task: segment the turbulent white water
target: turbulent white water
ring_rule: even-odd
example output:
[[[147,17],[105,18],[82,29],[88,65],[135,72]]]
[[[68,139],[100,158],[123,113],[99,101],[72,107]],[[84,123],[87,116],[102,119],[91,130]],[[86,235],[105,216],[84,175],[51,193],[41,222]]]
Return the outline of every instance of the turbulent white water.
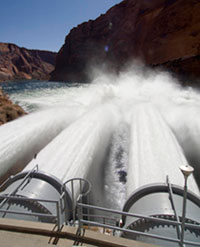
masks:
[[[41,169],[46,172],[49,172],[64,182],[72,178],[78,177],[87,179],[88,177],[99,198],[102,190],[103,172],[103,161],[109,146],[109,141],[115,125],[117,124],[118,119],[116,113],[116,109],[113,109],[112,105],[107,105],[109,104],[94,109],[76,121],[63,131],[48,145],[41,151],[37,157],[37,161]],[[33,160],[24,170],[31,170],[35,165],[35,160]],[[78,193],[78,184],[75,184],[75,193]],[[99,186],[96,186],[97,182]],[[96,199],[100,201],[100,198]]]
[[[15,121],[9,123],[0,127],[0,173],[3,178],[8,176],[19,171],[24,168],[27,164],[34,156],[65,128],[79,116],[83,111],[77,111],[72,114],[72,108],[71,110],[63,108],[54,108],[56,109],[51,109],[34,113],[21,118]]]
[[[131,124],[130,149],[128,172],[127,190],[127,194],[131,195],[133,191],[147,184],[158,183],[162,183],[166,181],[166,175],[168,175],[171,183],[180,185],[184,184],[184,180],[183,176],[180,176],[180,165],[188,165],[184,155],[174,135],[155,107],[151,107],[143,103],[141,106],[137,107],[133,110],[133,114]],[[193,178],[189,178],[189,188],[198,195],[198,188]]]
[[[110,146],[108,159],[105,168],[104,177],[105,177],[104,181],[105,185],[104,186],[104,193],[107,207],[114,207],[120,210],[126,199],[126,182],[128,158],[129,146],[129,130],[128,125],[124,123],[120,123],[113,134],[112,140]]]
[[[12,160],[10,166],[16,164],[12,157],[7,154],[15,151],[16,157],[22,153],[32,153],[32,147],[47,137],[42,138],[43,131],[49,133],[55,132],[49,140],[49,145],[43,143],[44,149],[41,145],[37,160],[40,169],[49,172],[64,181],[73,177],[89,177],[93,184],[95,189],[100,191],[104,198],[99,197],[105,204],[115,208],[122,208],[127,190],[126,183],[126,172],[128,171],[128,181],[132,180],[131,185],[128,184],[128,194],[139,186],[153,182],[164,182],[168,174],[170,181],[182,186],[183,182],[182,174],[178,170],[178,166],[186,164],[185,154],[190,164],[194,166],[196,178],[200,168],[199,142],[200,138],[200,93],[190,88],[181,88],[169,75],[162,73],[155,74],[149,71],[142,72],[137,70],[130,72],[124,72],[117,76],[100,74],[94,79],[92,84],[73,87],[62,87],[55,89],[30,90],[28,94],[23,94],[23,99],[19,93],[12,94],[12,99],[27,107],[29,103],[40,115],[40,109],[43,110],[44,125],[34,120],[34,114],[24,118],[22,127],[19,120],[7,125],[0,127],[1,135],[5,136],[0,143],[0,149],[5,149],[4,153],[0,151],[1,161],[5,155],[7,160]],[[14,144],[12,131],[16,127],[16,133],[22,133],[27,129],[31,133],[23,136],[16,134],[18,142]],[[195,182],[191,176],[190,181],[191,190],[200,195]],[[49,107],[53,113],[51,119],[44,114]],[[27,170],[34,165],[36,161],[32,161],[25,169]],[[9,140],[12,144],[4,145]],[[3,160],[1,164],[3,168],[5,163]],[[56,109],[66,109],[60,112]],[[27,120],[32,118],[32,124]],[[53,128],[58,128],[57,133]],[[149,171],[155,172],[150,175]]]

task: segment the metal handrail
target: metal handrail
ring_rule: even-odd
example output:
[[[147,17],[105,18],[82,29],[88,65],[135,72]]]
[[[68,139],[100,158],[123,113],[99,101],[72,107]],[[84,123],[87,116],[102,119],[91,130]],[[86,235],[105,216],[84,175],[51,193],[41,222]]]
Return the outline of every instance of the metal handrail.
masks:
[[[84,204],[82,203],[78,203],[77,206],[79,209],[79,211],[84,208],[88,208],[106,212],[122,215],[140,218],[146,219],[150,221],[152,221],[174,225],[179,227],[181,224],[180,222],[176,222],[176,221],[158,218],[156,218],[152,216],[147,216],[136,214],[128,213],[123,211],[115,210],[110,209],[91,205]],[[115,226],[104,224],[97,222],[87,220],[83,220],[81,217],[79,220],[79,221],[82,227],[82,224],[85,224],[99,226],[104,228],[108,228],[124,232],[133,233],[139,235],[150,237],[173,242],[180,243],[180,239],[166,237],[164,236],[159,236],[154,234],[144,233],[139,231],[128,229],[122,228]],[[190,224],[186,224],[184,225],[188,228],[192,228],[200,230],[200,225]],[[199,243],[184,240],[183,243],[185,244],[189,244],[195,246],[200,246]]]
[[[121,231],[124,232],[133,233],[138,235],[150,237],[162,240],[166,240],[171,242],[180,243],[180,240],[178,239],[166,237],[153,234],[150,234],[141,232],[128,229],[122,228],[115,226],[108,225],[96,222],[84,220],[81,219],[80,222],[83,224],[88,224],[96,226],[104,227],[105,228],[109,228],[115,230]],[[185,241],[184,239],[183,244],[189,244],[195,246],[200,246],[199,243],[190,241]]]
[[[82,178],[74,178],[67,180],[63,185],[62,192],[68,183],[72,184],[71,185],[72,202],[72,210],[73,220],[73,224],[75,224],[76,216],[76,206],[78,201],[79,203],[82,199],[82,198],[87,196],[90,192],[92,187],[90,182],[86,179]],[[74,187],[74,183],[75,181],[79,181],[79,193],[78,198],[75,198]],[[84,194],[82,190],[84,186],[85,185],[89,186]],[[84,183],[84,185],[82,184]]]
[[[157,217],[151,216],[147,216],[139,214],[128,213],[123,211],[111,209],[101,207],[97,206],[89,205],[81,203],[76,204],[78,205],[76,206],[81,207],[87,208],[94,209],[107,212],[113,213],[121,215],[130,216],[134,217],[139,218],[150,220],[160,223],[164,223],[174,225],[180,225],[182,224],[172,220],[162,219]],[[185,226],[189,228],[192,228],[200,230],[200,225],[198,225],[186,223]]]
[[[25,215],[30,216],[46,217],[49,218],[56,218],[57,215],[50,214],[36,213],[23,212],[12,210],[6,210],[0,209],[0,213],[13,214]]]
[[[174,201],[173,193],[171,184],[169,180],[169,176],[167,174],[166,179],[166,183],[168,187],[169,197],[173,211],[174,211],[174,214],[176,221],[180,223],[180,225],[177,225],[176,227],[178,240],[179,239],[181,238],[181,226],[180,226],[181,224],[177,213],[176,207]]]
[[[41,199],[23,197],[4,195],[0,195],[0,198],[4,198],[5,201],[5,199],[14,200],[22,201],[35,202],[43,202],[55,204],[56,208],[56,214],[40,213],[32,213],[24,211],[25,212],[11,210],[7,209],[0,209],[0,213],[11,214],[25,215],[30,216],[36,216],[41,217],[52,218],[56,219],[57,224],[58,228],[59,229],[60,229],[62,225],[60,219],[61,212],[60,211],[60,202],[55,200]]]
[[[10,196],[14,195],[24,183],[30,176],[32,174],[37,171],[38,171],[38,165],[37,165],[35,166],[34,166],[32,170],[29,171],[20,183],[13,191],[9,193],[7,197],[0,203],[0,209],[10,198]]]
[[[118,220],[116,218],[103,215],[89,214],[90,217],[96,218],[100,218],[105,219],[116,222]],[[82,216],[88,216],[88,214],[84,214],[83,212]]]
[[[15,176],[12,175],[6,179],[0,186],[0,192],[1,190],[7,182],[13,178]]]
[[[37,201],[50,203],[53,202],[51,203],[55,203],[59,202],[55,200],[41,199],[34,198],[22,197],[14,196],[4,195],[0,195],[0,198],[8,198],[9,196],[9,199],[15,199],[19,200],[26,201],[26,200],[31,202],[34,201],[32,202]]]
[[[86,179],[82,178],[74,178],[70,179],[65,182],[64,182],[63,186],[66,186],[67,183],[71,182],[71,190],[74,185],[74,183],[73,185],[74,181],[79,181],[80,187],[80,189],[82,189],[82,182],[83,182],[88,185],[88,190],[84,193],[83,194],[81,190],[80,192],[80,194],[83,196],[87,196],[91,190],[92,187],[90,182]]]

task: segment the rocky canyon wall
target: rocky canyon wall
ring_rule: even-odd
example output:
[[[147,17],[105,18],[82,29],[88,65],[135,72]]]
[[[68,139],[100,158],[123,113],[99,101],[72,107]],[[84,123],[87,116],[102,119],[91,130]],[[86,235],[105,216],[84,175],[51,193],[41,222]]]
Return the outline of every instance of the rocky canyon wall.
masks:
[[[119,71],[128,63],[136,59],[143,61],[146,64],[153,67],[163,67],[180,75],[192,77],[200,77],[200,0],[194,0],[124,0],[107,11],[106,14],[100,16],[96,19],[83,23],[72,29],[66,37],[64,45],[61,48],[57,56],[55,69],[51,74],[51,80],[72,81],[84,81],[89,79],[89,73],[91,66],[105,67],[108,71],[112,70]]]
[[[38,50],[30,50],[25,48],[21,48],[13,44],[4,43],[0,43],[0,81],[12,80],[21,79],[43,79],[41,80],[49,79],[49,73],[54,69],[55,63],[56,53],[54,52]]]

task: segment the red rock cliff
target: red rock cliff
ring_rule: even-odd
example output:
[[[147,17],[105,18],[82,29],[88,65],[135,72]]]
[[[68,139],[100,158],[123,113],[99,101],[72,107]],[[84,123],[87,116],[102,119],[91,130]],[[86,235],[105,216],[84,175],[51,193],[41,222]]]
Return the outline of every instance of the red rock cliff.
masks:
[[[106,62],[107,67],[119,70],[128,62],[136,58],[139,58],[148,65],[155,66],[164,66],[169,69],[182,75],[191,76],[200,76],[200,0],[125,0],[108,10],[106,14],[102,15],[93,21],[91,20],[82,24],[71,30],[57,56],[56,65],[55,69],[51,74],[51,80],[76,81],[88,80],[88,69],[92,65],[101,65]]]
[[[47,51],[35,50],[30,50],[23,48],[21,48],[13,44],[0,43],[0,81],[8,80],[21,79],[49,79],[49,73],[54,69],[56,53]]]

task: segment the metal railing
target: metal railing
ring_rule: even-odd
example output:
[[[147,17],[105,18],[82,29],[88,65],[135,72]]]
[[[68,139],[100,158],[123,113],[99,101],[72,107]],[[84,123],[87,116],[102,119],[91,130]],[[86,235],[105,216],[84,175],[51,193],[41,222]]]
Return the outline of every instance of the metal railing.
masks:
[[[11,196],[15,195],[20,188],[26,181],[29,182],[31,178],[31,175],[36,172],[38,171],[38,165],[37,165],[35,166],[34,166],[32,170],[29,171],[17,187],[11,192],[10,192],[8,196],[7,195],[5,199],[4,197],[4,199],[0,204],[0,208],[9,200]],[[8,178],[1,186],[0,189],[12,178],[13,177]]]
[[[180,238],[180,234],[182,222],[180,222],[179,218],[176,212],[173,197],[173,192],[168,179],[167,182],[171,203],[174,210],[175,220],[164,219],[153,216],[148,216],[137,214],[95,206],[89,204],[88,195],[91,189],[91,185],[89,181],[81,178],[77,178],[71,179],[65,182],[61,190],[61,194],[59,200],[35,199],[16,196],[15,195],[19,188],[24,184],[27,179],[31,179],[31,174],[37,171],[38,167],[36,166],[28,173],[17,187],[12,192],[7,195],[0,196],[1,201],[0,206],[0,213],[5,214],[14,214],[31,216],[35,216],[39,218],[45,217],[46,219],[50,219],[53,224],[54,220],[59,230],[65,224],[71,224],[66,216],[69,215],[69,211],[66,210],[66,200],[65,193],[67,184],[71,185],[72,199],[72,218],[72,223],[74,226],[76,221],[78,224],[78,232],[81,233],[84,225],[95,226],[103,228],[103,234],[108,229],[112,230],[114,236],[116,231],[119,231],[125,233],[135,234],[139,236],[143,236],[152,238],[176,243],[183,247],[183,244],[188,244],[192,246],[200,246],[200,243],[189,241],[184,240]],[[122,216],[127,216],[159,223],[161,224],[172,225],[176,227],[177,233],[177,238],[173,238],[152,234],[130,229],[126,229],[119,226],[119,222]],[[50,214],[47,210],[47,213],[40,213],[36,212],[24,211],[24,212],[15,210],[5,209],[3,207],[6,203],[9,205],[16,200],[20,202],[38,203],[51,203],[55,205],[55,214]],[[192,229],[200,231],[200,225],[196,224],[191,224],[185,223],[185,228]],[[74,188],[75,182],[79,184],[78,194],[77,196]],[[100,214],[91,214],[90,211],[95,211],[93,210],[100,212]],[[108,213],[116,216],[110,217],[103,213]],[[86,203],[83,203],[83,198],[85,198]]]
[[[53,204],[55,205],[55,210],[56,214],[42,213],[26,211],[24,210],[23,212],[19,210],[20,211],[14,210],[10,210],[9,207],[6,209],[0,209],[0,213],[4,214],[0,217],[4,218],[6,215],[6,213],[9,217],[9,214],[21,215],[28,216],[34,216],[40,218],[44,217],[46,219],[51,219],[52,224],[54,221],[57,226],[59,230],[60,229],[62,228],[63,222],[61,218],[61,201],[51,200],[41,199],[37,199],[27,198],[15,196],[11,196],[9,195],[7,196],[3,195],[5,196],[0,196],[0,199],[7,200],[8,203],[8,200],[12,201],[12,200],[20,202],[24,203],[22,202],[34,203],[32,204],[41,202]]]
[[[16,196],[17,192],[19,191],[21,187],[27,185],[24,183],[29,183],[32,178],[34,173],[38,172],[38,165],[35,165],[25,176],[16,188],[7,195],[2,195],[1,194],[0,199],[2,199],[0,203],[0,211],[3,215],[1,216],[2,218],[6,216],[6,214],[8,215],[12,214],[17,215],[34,216],[39,218],[43,217],[47,218],[52,219],[52,222],[56,221],[56,225],[57,225],[59,230],[63,224],[61,220],[61,207],[63,198],[61,196],[58,201],[54,200],[30,198],[24,197]],[[55,205],[55,209],[56,213],[54,216],[54,214],[44,213],[32,212],[24,210],[23,212],[15,210],[10,210],[10,207],[12,203],[9,202],[12,201],[12,200],[16,202],[25,202],[38,204],[39,202],[50,203]],[[11,175],[0,187],[0,190],[9,180],[13,179]],[[6,203],[7,203],[7,209],[2,209]]]
[[[75,205],[77,206],[77,213],[76,218],[78,222],[78,230],[80,233],[84,225],[95,226],[103,228],[103,233],[105,233],[106,229],[111,229],[114,236],[116,231],[127,233],[136,234],[142,236],[168,241],[180,244],[180,239],[166,237],[153,234],[146,233],[134,230],[122,228],[118,226],[119,219],[123,216],[126,216],[140,218],[159,223],[170,224],[180,228],[181,222],[171,220],[156,218],[151,216],[147,216],[136,214],[129,213],[122,211],[117,210],[113,210],[106,208],[90,205],[79,202]],[[0,213],[9,214],[23,215],[41,217],[52,219],[52,222],[55,221],[59,231],[64,223],[61,219],[61,216],[64,208],[62,206],[62,195],[59,201],[40,199],[23,198],[14,196],[9,196],[9,200],[14,200],[32,202],[40,202],[51,203],[55,204],[56,210],[56,214],[41,213],[29,212],[24,211],[24,212],[13,210],[0,209]],[[95,210],[102,212],[112,213],[110,214],[118,215],[118,217],[109,217],[105,215],[87,214],[83,213],[84,208]],[[200,225],[191,224],[185,223],[185,227],[193,229],[196,229],[200,231]],[[188,244],[192,246],[200,246],[200,243],[189,241],[184,240],[182,244]],[[98,219],[97,221],[91,220],[91,218],[98,218],[103,220],[101,224]],[[3,200],[8,198],[8,196],[0,196]],[[86,216],[90,220],[84,219]],[[113,220],[113,223],[108,224]],[[67,224],[70,222],[64,222]]]
[[[76,214],[77,202],[82,202],[83,197],[86,201],[88,205],[89,203],[89,199],[88,195],[90,192],[92,187],[90,182],[86,179],[80,178],[74,178],[67,180],[63,185],[63,190],[62,188],[63,193],[65,191],[64,188],[67,188],[65,187],[70,186],[71,190],[72,200],[72,218],[73,216],[72,221],[72,225],[75,225],[76,218]],[[79,192],[77,196],[75,190],[75,183],[77,183],[79,187],[78,192]],[[67,225],[67,214],[65,211],[65,221]],[[89,215],[89,212],[88,213]]]
[[[159,223],[164,224],[168,224],[176,226],[178,229],[181,225],[181,222],[177,222],[177,221],[158,218],[156,218],[152,216],[146,216],[138,214],[127,213],[127,212],[117,210],[113,210],[106,208],[89,205],[78,202],[77,204],[78,212],[79,232],[82,229],[84,224],[86,225],[90,225],[114,230],[114,232],[117,231],[134,234],[138,235],[152,238],[162,240],[176,243],[180,245],[183,243],[184,244],[188,244],[194,246],[200,246],[200,243],[189,241],[183,240],[181,243],[181,240],[177,238],[172,238],[158,235],[154,234],[146,233],[134,230],[122,228],[121,227],[108,224],[101,223],[97,221],[93,221],[85,219],[83,219],[83,209],[86,208],[100,211],[122,216],[136,217],[141,219],[145,219],[150,221]],[[200,225],[190,224],[186,223],[185,226],[188,229],[196,229],[200,231]]]
[[[36,165],[31,171],[30,170],[16,188],[7,195],[0,195],[0,213],[2,218],[8,215],[15,215],[34,216],[40,218],[47,219],[54,224],[55,221],[59,230],[65,224],[75,225],[75,221],[77,220],[76,215],[76,201],[82,201],[82,197],[86,198],[91,189],[91,185],[89,181],[81,178],[77,178],[71,179],[67,181],[63,184],[63,188],[61,188],[61,192],[59,200],[53,200],[22,197],[16,195],[19,190],[25,183],[29,183],[32,178],[33,174],[38,171],[38,165]],[[55,204],[55,211],[54,209],[55,214],[50,213],[46,209],[47,213],[31,212],[31,207],[26,211],[16,210],[17,208],[16,206],[14,211],[10,207],[13,201],[19,203],[19,205],[23,205],[25,203],[30,203],[34,205],[42,203],[49,204]],[[66,186],[68,183],[71,185],[72,199],[72,208],[67,211],[66,190]],[[76,182],[79,184],[79,189],[80,193],[76,197],[74,189],[74,186]],[[73,215],[72,221],[69,222],[68,216],[72,213]],[[0,188],[1,188],[13,177],[9,177],[3,184]],[[89,203],[88,199],[86,202]]]

